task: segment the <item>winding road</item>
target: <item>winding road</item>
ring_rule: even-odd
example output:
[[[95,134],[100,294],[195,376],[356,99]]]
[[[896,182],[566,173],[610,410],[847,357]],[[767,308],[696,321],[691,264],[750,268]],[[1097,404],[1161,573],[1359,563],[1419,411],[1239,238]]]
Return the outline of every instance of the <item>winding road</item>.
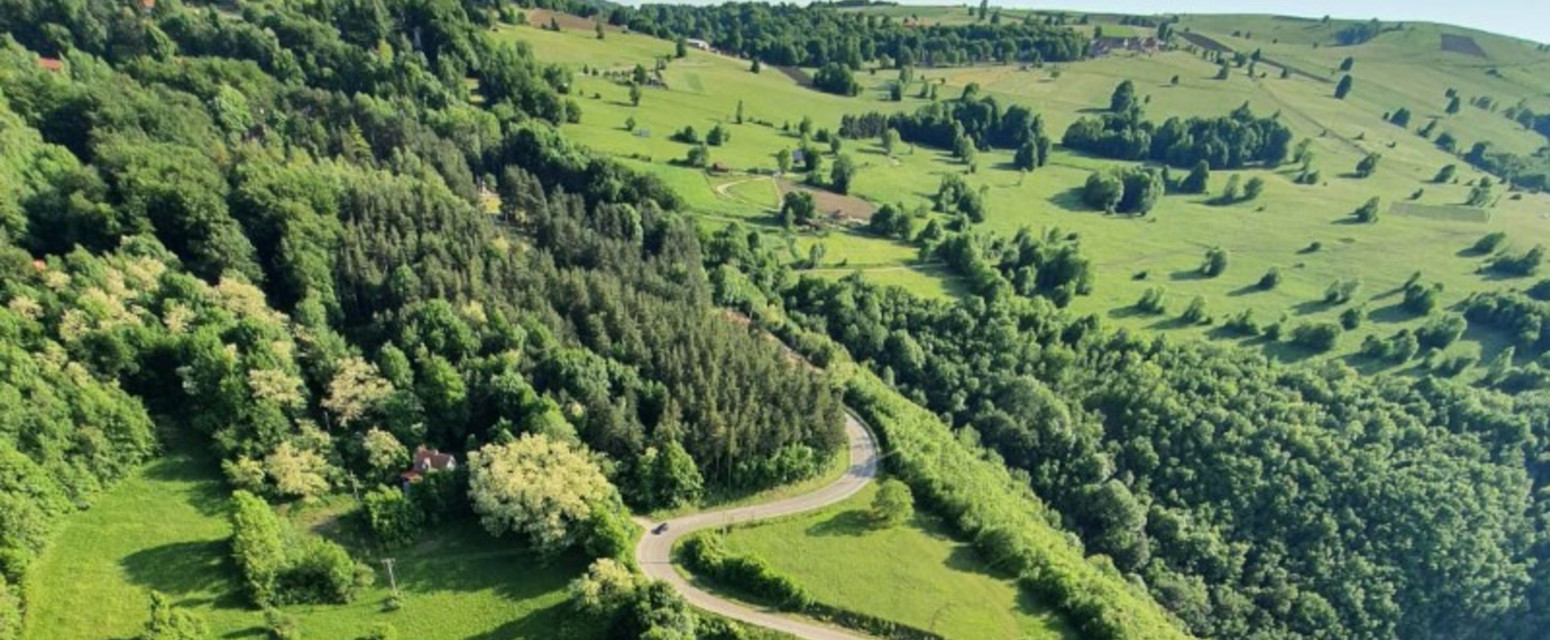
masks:
[[[737,523],[745,523],[810,511],[840,502],[858,492],[875,478],[879,455],[874,437],[858,419],[847,413],[844,427],[849,449],[849,466],[842,477],[821,488],[806,494],[766,503],[686,515],[665,521],[667,528],[660,533],[653,533],[661,523],[647,523],[648,530],[635,549],[637,562],[646,575],[669,584],[693,606],[736,620],[810,640],[863,640],[866,636],[786,616],[770,610],[755,608],[718,597],[691,584],[675,570],[671,560],[672,548],[678,540],[696,531]]]

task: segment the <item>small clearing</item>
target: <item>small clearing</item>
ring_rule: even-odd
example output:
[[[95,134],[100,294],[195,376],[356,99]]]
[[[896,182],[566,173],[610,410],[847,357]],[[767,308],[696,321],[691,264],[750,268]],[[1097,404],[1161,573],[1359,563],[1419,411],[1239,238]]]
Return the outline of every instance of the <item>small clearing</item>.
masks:
[[[786,193],[793,191],[805,191],[813,195],[820,216],[831,216],[864,223],[870,220],[878,207],[870,202],[860,198],[797,184],[785,179],[776,180],[782,199]]]

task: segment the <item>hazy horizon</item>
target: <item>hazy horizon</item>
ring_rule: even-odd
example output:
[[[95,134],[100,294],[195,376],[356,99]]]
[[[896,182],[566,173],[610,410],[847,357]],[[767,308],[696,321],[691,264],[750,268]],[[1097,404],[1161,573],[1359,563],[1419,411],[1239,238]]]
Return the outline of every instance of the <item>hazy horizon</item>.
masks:
[[[1511,0],[1483,0],[1467,3],[1420,0],[1406,3],[1378,2],[1367,0],[1306,0],[1296,3],[1243,0],[1085,0],[991,2],[995,6],[1014,8],[1054,9],[1146,15],[1168,13],[1221,14],[1260,13],[1318,18],[1327,15],[1335,18],[1364,20],[1374,18],[1386,21],[1424,21],[1458,25],[1523,38],[1542,43],[1550,41],[1550,14],[1541,12],[1538,19],[1533,18],[1534,12],[1522,3]],[[963,2],[932,2],[928,0],[897,0],[903,5],[955,5]]]
[[[1361,20],[1376,18],[1386,21],[1420,21],[1450,24],[1517,37],[1540,43],[1550,42],[1550,17],[1533,18],[1530,10],[1514,0],[1481,0],[1467,4],[1437,0],[1421,0],[1400,4],[1367,0],[1308,0],[1294,4],[1256,0],[1167,0],[1160,2],[1149,0],[1014,0],[999,2],[992,2],[992,6],[1021,9],[1047,9],[1144,15],[1175,13],[1211,14],[1271,14],[1318,18],[1328,15],[1335,18]],[[637,0],[624,2],[631,5],[663,3],[700,5],[719,4],[728,0]],[[893,0],[902,5],[945,6],[964,5],[963,1],[925,0]]]

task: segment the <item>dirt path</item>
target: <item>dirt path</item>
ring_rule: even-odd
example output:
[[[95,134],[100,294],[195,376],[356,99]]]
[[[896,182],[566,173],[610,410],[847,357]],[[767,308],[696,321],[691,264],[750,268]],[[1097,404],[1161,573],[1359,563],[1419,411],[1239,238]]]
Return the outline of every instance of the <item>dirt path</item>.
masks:
[[[746,523],[810,511],[838,503],[860,491],[875,478],[879,454],[874,437],[858,419],[846,413],[845,431],[849,445],[849,467],[843,476],[828,485],[807,494],[766,503],[681,516],[659,523],[667,527],[660,533],[653,533],[660,524],[643,521],[648,530],[635,549],[636,560],[647,576],[668,583],[693,606],[723,616],[809,640],[861,640],[869,637],[858,633],[799,619],[768,609],[753,607],[718,597],[690,583],[672,564],[671,551],[677,541],[696,531],[739,523]]]

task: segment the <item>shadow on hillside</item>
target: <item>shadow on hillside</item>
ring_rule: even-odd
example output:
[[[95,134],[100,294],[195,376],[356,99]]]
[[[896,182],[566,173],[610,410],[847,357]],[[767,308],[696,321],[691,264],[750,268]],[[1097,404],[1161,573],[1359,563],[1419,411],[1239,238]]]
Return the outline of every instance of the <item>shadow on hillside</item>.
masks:
[[[1308,300],[1294,305],[1291,309],[1294,315],[1307,315],[1329,309],[1334,306],[1323,300]]]
[[[1242,297],[1253,293],[1266,291],[1256,283],[1252,283],[1230,291],[1226,294],[1231,297]]]
[[[805,533],[816,536],[861,536],[873,530],[872,524],[867,514],[860,510],[849,510],[834,515],[809,527]]]
[[[1016,578],[1010,571],[989,566],[987,562],[968,544],[956,543],[944,562],[944,566],[954,571],[975,574],[990,574],[1003,579]]]
[[[213,604],[221,608],[240,608],[244,605],[239,595],[231,587],[236,572],[229,564],[229,544],[223,539],[172,543],[135,552],[120,561],[130,581],[138,585],[174,596],[180,606],[195,606]],[[188,597],[190,594],[210,592],[218,591],[222,594],[216,599]]]
[[[1395,304],[1383,307],[1370,311],[1367,315],[1367,319],[1375,323],[1386,323],[1390,324],[1404,322],[1416,317],[1404,308],[1402,304]]]
[[[1061,208],[1071,212],[1090,212],[1083,201],[1082,194],[1083,188],[1077,187],[1056,194],[1047,199],[1049,202]]]
[[[1198,268],[1190,269],[1177,270],[1170,273],[1170,280],[1179,281],[1195,281],[1208,279],[1208,276],[1204,275]]]
[[[509,640],[522,638],[568,640],[598,637],[599,633],[598,625],[586,616],[575,615],[567,602],[560,602],[539,610],[534,611],[521,619],[508,622],[486,632],[468,637],[468,640]]]
[[[219,482],[220,472],[216,466],[203,457],[169,453],[166,457],[148,467],[144,473],[147,478],[160,482],[189,483],[193,485],[189,493],[188,503],[205,516],[225,516],[228,496]]]
[[[1133,305],[1120,306],[1109,310],[1106,314],[1111,318],[1120,319],[1141,316],[1147,313],[1137,308]]]

